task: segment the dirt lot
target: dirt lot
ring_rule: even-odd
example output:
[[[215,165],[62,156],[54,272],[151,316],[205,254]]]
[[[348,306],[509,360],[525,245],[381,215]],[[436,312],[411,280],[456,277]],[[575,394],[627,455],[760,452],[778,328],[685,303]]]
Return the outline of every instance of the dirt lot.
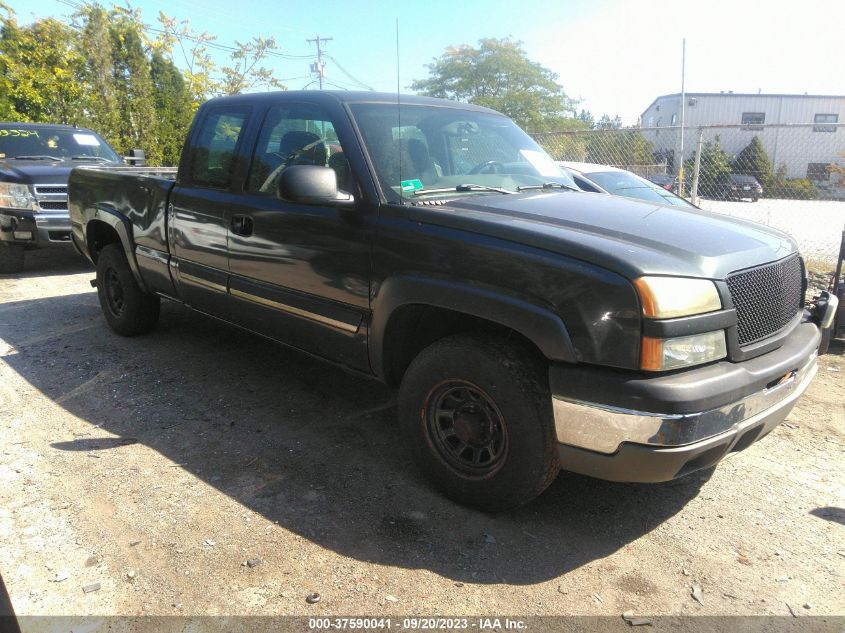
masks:
[[[165,304],[159,330],[134,341],[116,336],[104,324],[90,280],[93,273],[72,254],[61,257],[41,253],[23,276],[0,278],[0,572],[17,614],[606,614],[738,614],[845,615],[845,360],[841,346],[822,359],[818,376],[788,420],[763,441],[728,459],[714,472],[663,485],[620,485],[565,474],[535,503],[508,515],[490,516],[455,505],[433,492],[408,462],[397,433],[391,391],[172,304]],[[317,605],[305,602],[312,591],[322,595]],[[701,604],[691,597],[692,586],[700,586]],[[83,587],[96,583],[101,587],[85,594]]]

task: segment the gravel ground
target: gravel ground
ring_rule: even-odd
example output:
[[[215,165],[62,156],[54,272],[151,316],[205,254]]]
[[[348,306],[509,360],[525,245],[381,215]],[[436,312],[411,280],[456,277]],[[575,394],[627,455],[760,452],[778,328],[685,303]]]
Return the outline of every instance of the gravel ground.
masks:
[[[624,485],[563,474],[540,499],[519,511],[494,517],[455,505],[432,491],[408,461],[397,434],[392,391],[166,302],[158,332],[138,339],[119,338],[106,327],[89,281],[93,273],[72,254],[38,253],[24,275],[0,278],[0,573],[18,615],[119,614],[451,614],[640,614],[845,615],[845,359],[842,346],[821,359],[819,374],[788,420],[768,437],[709,472],[664,485]],[[316,605],[304,599],[314,591],[322,596]],[[690,595],[699,586],[701,602]]]

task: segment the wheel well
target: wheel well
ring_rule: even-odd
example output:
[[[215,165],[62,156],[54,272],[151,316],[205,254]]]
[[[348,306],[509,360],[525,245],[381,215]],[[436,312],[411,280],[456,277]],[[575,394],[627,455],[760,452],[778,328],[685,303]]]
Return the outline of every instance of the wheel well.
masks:
[[[451,335],[470,332],[476,333],[481,332],[495,335],[520,345],[545,361],[543,354],[532,341],[513,329],[482,318],[443,308],[419,304],[401,306],[391,315],[386,327],[383,342],[383,368],[385,380],[391,385],[398,385],[411,362],[421,351],[436,341]]]
[[[99,254],[107,244],[120,243],[120,238],[116,230],[111,226],[104,222],[95,220],[88,223],[87,227],[86,242],[92,260],[96,264]]]

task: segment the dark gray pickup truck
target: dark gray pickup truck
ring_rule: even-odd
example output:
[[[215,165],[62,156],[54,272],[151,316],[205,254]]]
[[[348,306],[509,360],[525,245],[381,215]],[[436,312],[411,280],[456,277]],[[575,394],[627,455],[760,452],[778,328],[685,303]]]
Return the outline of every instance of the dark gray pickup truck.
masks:
[[[661,482],[710,466],[766,435],[785,418],[814,375],[821,328],[829,325],[836,299],[824,296],[805,307],[806,276],[802,260],[790,237],[765,227],[703,212],[575,191],[572,180],[513,122],[492,110],[442,100],[369,93],[287,92],[221,98],[204,104],[195,117],[175,180],[94,168],[74,169],[69,188],[73,244],[97,266],[96,284],[105,319],[119,335],[140,335],[155,328],[162,296],[398,387],[398,419],[415,461],[448,496],[488,510],[526,503],[545,489],[562,468],[606,479],[636,482]]]
[[[70,246],[70,225],[67,206],[67,182],[71,169],[82,164],[104,164],[117,165],[124,162],[104,139],[91,130],[74,126],[37,123],[0,123],[0,273],[16,273],[24,268],[25,251],[37,248]]]

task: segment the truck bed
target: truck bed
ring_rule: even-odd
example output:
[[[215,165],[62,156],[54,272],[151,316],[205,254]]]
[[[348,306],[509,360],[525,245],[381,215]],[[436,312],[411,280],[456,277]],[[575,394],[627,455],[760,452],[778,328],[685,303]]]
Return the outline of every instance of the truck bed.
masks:
[[[125,217],[131,224],[135,244],[164,253],[168,252],[166,232],[166,207],[169,193],[175,184],[176,168],[114,166],[76,167],[71,173],[68,186],[69,208],[72,230],[79,243],[83,244],[87,241],[82,233],[87,222],[100,213],[110,213]]]

